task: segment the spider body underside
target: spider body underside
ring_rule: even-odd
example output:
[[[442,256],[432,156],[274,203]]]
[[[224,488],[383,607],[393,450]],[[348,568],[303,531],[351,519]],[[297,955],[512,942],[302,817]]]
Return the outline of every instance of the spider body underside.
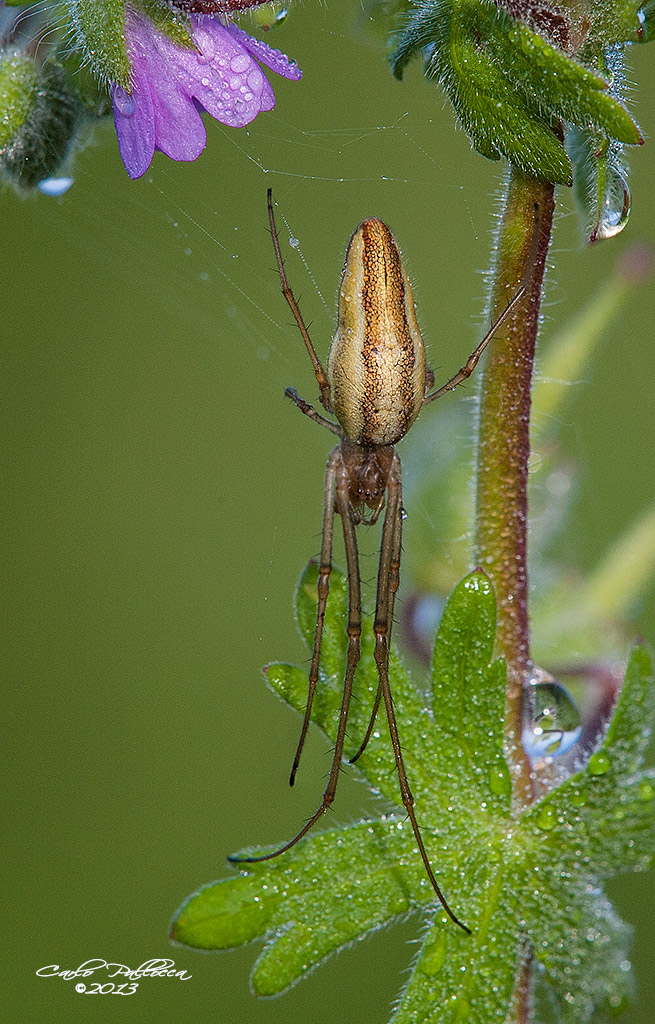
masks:
[[[374,656],[378,672],[378,688],[364,739],[350,763],[354,763],[368,746],[381,700],[384,704],[399,781],[400,792],[429,881],[449,918],[468,934],[469,930],[452,912],[436,880],[415,815],[413,798],[404,766],[389,679],[389,656],[395,596],[398,590],[403,516],[400,459],[394,447],[414,422],[423,406],[453,389],[470,376],[489,341],[526,294],[523,284],[461,369],[446,384],[433,391],[434,375],[426,366],[425,350],[416,318],[412,290],[396,242],[386,225],[376,218],[363,221],[352,236],[347,251],[339,296],[337,329],[329,353],[326,372],[317,355],[286,277],[276,231],[271,190],[267,194],[270,226],[283,293],[303,337],[320,390],[320,403],[338,422],[330,421],[288,387],[285,393],[307,416],[341,438],[328,457],[325,483],[316,629],[308,683],[308,701],[289,781],[293,785],[310,721],[314,694],[318,682],[323,626],[329,589],[335,511],[340,516],[345,544],[349,598],[346,666],[335,746],[328,781],[320,806],[293,839],[274,852],[263,856],[229,858],[237,863],[262,861],[281,855],[302,839],[334,801],[344,747],[353,682],[360,655],[361,619],[361,590],[356,525],[375,523],[384,508],[374,623]]]

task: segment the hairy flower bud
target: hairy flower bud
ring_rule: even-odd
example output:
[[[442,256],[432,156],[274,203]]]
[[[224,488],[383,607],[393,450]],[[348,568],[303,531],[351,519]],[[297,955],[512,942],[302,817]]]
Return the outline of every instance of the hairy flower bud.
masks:
[[[0,93],[5,108],[0,113],[0,168],[12,184],[20,190],[29,190],[56,173],[68,155],[76,134],[82,112],[82,106],[78,97],[71,87],[66,73],[60,65],[50,60],[38,67],[26,55],[13,53],[0,57]]]

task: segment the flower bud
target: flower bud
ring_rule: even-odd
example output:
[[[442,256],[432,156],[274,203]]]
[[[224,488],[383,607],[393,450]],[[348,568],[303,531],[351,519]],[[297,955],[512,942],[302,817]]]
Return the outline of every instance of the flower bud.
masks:
[[[2,105],[0,112],[0,153],[12,141],[28,117],[36,102],[37,82],[36,70],[33,61],[19,51],[5,51],[0,54],[0,94]]]
[[[0,114],[0,167],[4,175],[18,190],[30,190],[57,172],[68,155],[76,134],[82,112],[80,100],[69,84],[67,74],[59,64],[49,60],[38,66],[24,54],[14,52],[0,56],[0,93],[4,107]]]
[[[94,0],[71,0],[68,4],[76,31],[78,44],[96,74],[105,82],[115,83],[128,90],[130,85],[130,65],[124,35],[125,7],[124,0],[103,0],[102,4]]]

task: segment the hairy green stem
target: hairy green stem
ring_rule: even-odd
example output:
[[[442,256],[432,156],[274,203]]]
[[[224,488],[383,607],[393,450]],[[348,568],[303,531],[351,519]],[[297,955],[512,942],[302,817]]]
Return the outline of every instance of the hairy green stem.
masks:
[[[497,653],[506,659],[508,672],[506,729],[508,753],[516,805],[520,810],[533,799],[530,765],[520,742],[522,686],[530,670],[527,557],[527,495],[531,386],[545,263],[551,234],[554,203],[554,186],[525,176],[513,167],[505,193],[497,243],[491,305],[494,320],[502,311],[523,281],[528,292],[519,309],[493,339],[482,382],[479,421],[476,527],[476,559],[493,581],[498,607]],[[533,244],[536,229],[539,235]]]

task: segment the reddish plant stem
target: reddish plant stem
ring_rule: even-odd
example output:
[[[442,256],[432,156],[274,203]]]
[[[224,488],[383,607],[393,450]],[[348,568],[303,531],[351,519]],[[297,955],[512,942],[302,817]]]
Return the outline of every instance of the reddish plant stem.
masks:
[[[512,168],[505,196],[498,237],[491,305],[492,317],[496,318],[524,280],[527,286],[527,298],[493,340],[482,381],[479,422],[476,529],[476,559],[493,581],[498,607],[497,653],[506,659],[508,672],[506,725],[507,749],[517,810],[529,804],[533,798],[529,763],[521,744],[521,688],[530,670],[527,555],[528,506],[527,502],[531,385],[546,257],[551,236],[555,186],[527,177]],[[539,232],[536,246],[532,243],[536,228]]]

